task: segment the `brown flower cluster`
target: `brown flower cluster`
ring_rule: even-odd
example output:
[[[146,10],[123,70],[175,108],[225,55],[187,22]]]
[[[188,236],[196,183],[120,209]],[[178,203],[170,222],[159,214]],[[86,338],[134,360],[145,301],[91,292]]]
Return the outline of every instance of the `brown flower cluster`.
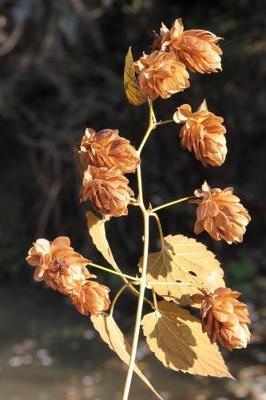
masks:
[[[69,237],[58,237],[51,242],[45,239],[38,239],[29,250],[28,255],[26,259],[29,264],[35,268],[34,273],[34,279],[37,281],[44,281],[47,286],[63,294],[68,296],[71,301],[80,312],[86,315],[93,314],[97,314],[104,310],[108,309],[110,303],[108,294],[110,289],[96,282],[88,279],[97,277],[89,272],[86,267],[89,261],[71,248]]]
[[[185,104],[177,108],[173,118],[176,123],[182,123],[184,124],[180,131],[181,144],[183,148],[193,151],[197,160],[201,161],[204,166],[210,165],[213,166],[221,166],[225,160],[227,152],[227,149],[225,136],[226,130],[223,124],[223,118],[215,115],[209,111],[205,99],[195,113],[192,112],[190,105]]]
[[[225,240],[228,244],[242,242],[244,233],[246,232],[246,227],[251,219],[249,213],[241,203],[239,198],[233,194],[233,188],[220,189],[216,188],[211,189],[205,181],[200,190],[198,188],[194,193],[197,199],[191,202],[198,204],[197,211],[197,218],[194,228],[194,232],[198,234],[205,230],[214,240]]]
[[[188,69],[194,72],[206,73],[217,72],[221,69],[221,59],[222,51],[217,43],[222,39],[207,31],[195,29],[189,30],[185,30],[181,19],[176,19],[170,31],[163,23],[159,35],[156,35],[153,45],[153,50],[151,54],[144,54],[135,64],[135,70],[138,75],[138,80],[141,91],[153,101],[159,97],[164,99],[169,97],[173,94],[182,91],[190,86]]]
[[[139,76],[138,80],[141,89],[145,96],[149,97],[152,101],[160,97],[164,99],[168,98],[172,95],[189,87],[189,75],[184,64],[178,61],[173,53],[167,53],[159,51],[155,51],[148,55],[144,54],[135,64],[135,69]]]
[[[163,24],[160,31],[160,35],[155,38],[155,46],[160,45],[161,49],[174,52],[177,58],[189,69],[194,72],[207,73],[218,72],[221,68],[221,59],[222,51],[217,44],[222,38],[218,37],[212,33],[204,30],[197,29],[185,30],[181,18],[174,21],[174,23],[170,30]]]
[[[132,190],[128,187],[128,179],[123,175],[126,173],[131,173],[135,172],[140,160],[137,152],[127,139],[120,136],[118,130],[105,129],[97,132],[92,129],[86,129],[78,151],[80,168],[83,174],[83,182],[80,197],[81,201],[90,201],[95,209],[102,214],[118,217],[123,215],[127,215],[127,207],[133,194]]]
[[[191,297],[193,302],[201,304],[201,314],[203,331],[207,333],[212,343],[218,341],[223,346],[230,350],[237,348],[245,348],[250,340],[250,334],[248,326],[250,322],[247,306],[238,300],[240,293],[229,288],[222,287],[217,289],[211,294],[197,294]]]

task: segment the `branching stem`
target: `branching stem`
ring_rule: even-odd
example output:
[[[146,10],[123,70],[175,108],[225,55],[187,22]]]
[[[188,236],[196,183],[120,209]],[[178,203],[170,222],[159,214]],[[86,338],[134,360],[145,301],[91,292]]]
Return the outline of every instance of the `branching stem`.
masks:
[[[162,205],[157,207],[153,209],[153,213],[154,213],[165,208],[181,203],[189,200],[195,199],[195,196],[190,196],[183,198],[179,199],[163,204]]]
[[[153,211],[150,215],[155,218],[155,220],[157,224],[160,236],[161,244],[162,248],[164,245],[164,238],[161,222],[159,216],[155,213]]]
[[[176,122],[172,119],[167,120],[163,121],[159,121],[155,124],[156,126],[154,127],[157,127],[173,123]]]
[[[112,302],[110,309],[110,315],[112,316],[114,309],[116,303],[120,296],[123,292],[130,284],[131,283],[125,283],[118,291],[115,296]]]
[[[141,166],[139,165],[137,170],[138,190],[138,198],[139,206],[142,212],[144,225],[144,242],[143,247],[142,270],[140,281],[139,295],[134,331],[132,344],[132,348],[128,370],[125,384],[123,394],[122,400],[128,400],[132,379],[136,358],[138,342],[139,338],[142,314],[146,285],[147,265],[148,261],[149,243],[149,227],[150,211],[146,209],[144,204],[143,197]],[[156,121],[151,100],[149,103],[149,125],[143,140],[138,151],[140,154],[151,132],[154,128]]]
[[[125,278],[130,280],[133,281],[139,281],[139,278],[137,277],[135,277],[125,274],[124,273],[109,269],[100,265],[93,263],[89,263],[88,265],[94,268],[96,268],[102,270],[111,274],[114,274],[120,276],[121,278]],[[128,284],[129,283],[125,284],[128,285]]]

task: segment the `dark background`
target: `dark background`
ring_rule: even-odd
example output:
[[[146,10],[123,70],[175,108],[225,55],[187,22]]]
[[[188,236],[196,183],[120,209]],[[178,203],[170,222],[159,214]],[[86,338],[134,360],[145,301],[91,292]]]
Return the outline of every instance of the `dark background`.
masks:
[[[124,57],[130,44],[136,58],[149,49],[153,38],[153,29],[158,31],[162,21],[169,26],[175,19],[182,16],[186,29],[199,28],[209,30],[224,38],[221,46],[224,52],[222,73],[207,75],[191,74],[191,88],[167,101],[156,100],[155,109],[158,119],[169,119],[178,105],[188,102],[195,108],[205,97],[211,111],[224,117],[227,130],[228,154],[225,164],[219,168],[205,168],[188,152],[180,149],[177,125],[158,129],[145,148],[142,161],[146,202],[155,205],[191,194],[206,179],[212,187],[234,186],[236,193],[250,212],[252,219],[242,244],[230,246],[222,242],[213,242],[203,233],[199,238],[215,252],[225,268],[228,285],[244,291],[244,298],[250,304],[256,335],[260,336],[266,312],[264,299],[266,243],[265,164],[266,134],[266,3],[262,0],[179,1],[139,0],[131,1],[97,0],[0,0],[0,191],[0,291],[3,307],[3,342],[9,333],[8,321],[12,324],[17,316],[16,296],[23,295],[20,301],[21,314],[29,313],[29,298],[53,308],[55,303],[67,317],[62,326],[70,325],[71,317],[80,322],[81,316],[74,316],[62,297],[32,282],[32,270],[25,264],[25,255],[32,242],[39,237],[51,239],[59,235],[69,235],[76,249],[96,262],[102,260],[88,237],[84,215],[88,205],[79,205],[80,177],[74,160],[74,150],[87,126],[97,129],[116,128],[137,147],[147,126],[147,111],[145,106],[135,107],[128,104],[124,94],[122,81]],[[135,274],[141,243],[141,226],[137,210],[131,208],[129,218],[112,219],[108,227],[117,260],[125,271]],[[160,212],[165,233],[180,233],[192,236],[195,217],[195,206],[185,204]],[[121,304],[122,315],[128,314],[128,306],[133,312],[135,303],[129,295]],[[99,273],[101,280],[116,288],[120,281]],[[157,233],[155,228],[152,235],[152,248],[157,246]],[[9,320],[6,314],[9,306],[13,317]],[[131,186],[135,189],[135,178],[131,176]],[[26,324],[27,335],[31,332]],[[50,322],[57,319],[53,315]]]

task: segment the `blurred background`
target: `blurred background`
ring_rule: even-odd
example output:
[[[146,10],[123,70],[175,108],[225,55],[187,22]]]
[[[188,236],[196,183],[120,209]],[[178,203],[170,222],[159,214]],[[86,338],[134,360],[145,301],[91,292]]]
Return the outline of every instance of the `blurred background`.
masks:
[[[225,117],[229,152],[226,163],[221,168],[205,168],[188,152],[180,149],[177,125],[158,129],[143,152],[145,199],[155,205],[191,194],[206,179],[212,187],[234,186],[236,192],[250,212],[252,219],[243,244],[230,246],[225,243],[213,242],[203,233],[199,239],[215,252],[225,268],[228,285],[243,292],[242,299],[248,303],[252,320],[253,341],[248,349],[224,354],[237,381],[194,378],[166,370],[148,354],[145,344],[141,342],[138,356],[146,373],[156,384],[166,400],[207,400],[241,399],[266,400],[266,332],[265,266],[266,252],[266,187],[265,183],[266,131],[266,0],[179,0],[120,0],[0,0],[0,165],[1,176],[0,209],[0,400],[87,400],[120,399],[125,373],[124,367],[98,338],[87,318],[81,316],[58,294],[32,281],[32,269],[25,264],[25,255],[32,242],[39,237],[51,239],[59,235],[69,235],[76,249],[96,262],[103,262],[88,237],[84,215],[88,206],[79,205],[80,179],[74,159],[74,150],[87,126],[97,129],[116,128],[137,147],[140,142],[148,120],[146,106],[134,107],[127,103],[122,84],[124,55],[131,44],[136,59],[143,50],[149,51],[154,29],[159,30],[161,21],[170,26],[175,18],[183,17],[186,28],[203,28],[225,38],[221,45],[224,52],[222,73],[209,75],[192,74],[190,89],[168,101],[156,101],[155,108],[158,119],[169,119],[178,105],[188,101],[195,109],[205,97],[211,111]],[[141,241],[140,214],[133,208],[128,218],[113,219],[107,226],[117,260],[125,271],[135,275]],[[165,233],[180,233],[194,237],[193,228],[195,217],[195,206],[185,204],[160,212]],[[130,295],[125,295],[118,305],[117,319],[129,336],[132,331],[136,302]],[[139,380],[135,377],[131,399],[153,399]],[[98,277],[115,291],[122,282],[99,272]],[[159,248],[155,227],[152,232],[152,248]],[[131,186],[136,187],[133,176]]]

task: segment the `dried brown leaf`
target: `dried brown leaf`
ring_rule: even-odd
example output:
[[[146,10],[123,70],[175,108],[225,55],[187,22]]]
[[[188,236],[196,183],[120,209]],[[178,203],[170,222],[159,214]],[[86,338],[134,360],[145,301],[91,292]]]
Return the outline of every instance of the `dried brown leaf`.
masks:
[[[112,316],[106,314],[102,314],[95,316],[97,315],[91,317],[91,321],[105,343],[108,344],[109,348],[116,353],[119,358],[127,365],[129,365],[131,350],[131,348],[129,344],[126,340],[123,334],[114,320]],[[161,400],[163,400],[149,381],[143,374],[139,368],[135,365],[134,370],[135,372],[155,395]]]
[[[130,103],[137,106],[142,104],[146,102],[147,100],[146,96],[143,95],[140,89],[138,81],[135,74],[134,66],[134,62],[132,54],[131,47],[129,47],[125,60],[124,75],[124,86],[126,95],[129,102]]]
[[[192,316],[189,311],[182,308],[171,302],[163,301],[158,304],[158,308],[155,312],[145,315],[142,321],[143,331],[150,349],[163,364],[164,366],[177,371],[181,371],[195,375],[219,377],[232,377],[225,364],[216,344],[212,344],[206,334],[202,332],[201,323],[198,319]]]
[[[189,297],[195,293],[197,293],[199,288],[211,290],[224,286],[223,271],[218,261],[213,253],[207,250],[206,246],[192,238],[188,238],[182,235],[178,235],[172,236],[170,235],[164,238],[164,244],[161,252],[150,253],[148,260],[148,270],[147,279],[150,284],[155,283],[154,288],[155,292],[169,300],[178,300],[185,304],[190,302]],[[140,269],[142,264],[142,260],[140,260]]]
[[[103,256],[110,265],[116,270],[119,270],[115,261],[107,239],[105,229],[105,220],[103,219],[98,218],[92,211],[88,211],[86,214],[87,224],[88,230],[94,244],[98,250]]]

